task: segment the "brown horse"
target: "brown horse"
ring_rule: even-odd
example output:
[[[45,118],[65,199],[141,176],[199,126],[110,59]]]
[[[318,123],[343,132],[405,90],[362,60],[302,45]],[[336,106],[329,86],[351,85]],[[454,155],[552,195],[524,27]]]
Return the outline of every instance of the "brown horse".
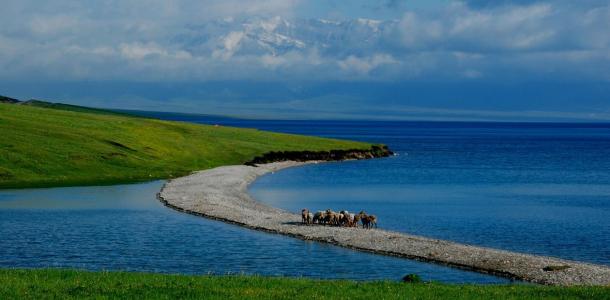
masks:
[[[368,216],[367,217],[368,223],[368,227],[369,229],[373,227],[377,228],[377,217],[374,215],[370,215]]]
[[[354,215],[354,216],[352,224],[352,227],[357,227],[359,222],[360,222],[361,218],[361,215],[359,214],[358,214]]]
[[[319,211],[315,213],[312,220],[312,223],[325,224],[326,214],[326,213],[322,211]]]
[[[339,223],[339,214],[329,209],[327,209],[326,212],[326,219],[325,217],[326,224],[333,225],[338,225]]]
[[[357,216],[357,217],[362,223],[363,228],[367,228],[367,227],[369,223],[368,216],[365,211],[361,211]]]
[[[305,224],[310,224],[312,220],[310,219],[310,215],[309,210],[305,208],[306,209],[302,209],[302,223]]]

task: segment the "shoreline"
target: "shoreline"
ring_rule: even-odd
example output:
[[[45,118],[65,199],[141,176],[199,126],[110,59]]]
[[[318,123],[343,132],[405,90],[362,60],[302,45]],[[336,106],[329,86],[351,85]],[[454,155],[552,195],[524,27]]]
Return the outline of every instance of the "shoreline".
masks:
[[[371,144],[369,148],[364,148],[360,149],[356,148],[339,150],[331,150],[309,151],[305,150],[291,151],[270,151],[254,157],[247,160],[234,162],[252,166],[269,162],[288,161],[297,161],[301,162],[314,161],[338,161],[364,159],[387,157],[394,154],[386,145],[376,144]],[[153,175],[149,173],[141,176],[92,178],[78,178],[74,179],[66,178],[48,180],[48,179],[43,180],[4,182],[0,181],[0,191],[4,190],[40,188],[69,187],[92,186],[105,186],[127,184],[134,184],[148,182],[152,180],[169,180],[189,175],[197,170],[175,170],[177,171],[166,173]],[[0,180],[2,174],[0,171]]]
[[[610,267],[543,256],[526,254],[469,245],[378,229],[370,229],[335,227],[314,225],[310,226],[302,225],[300,214],[292,213],[263,204],[252,199],[247,192],[247,187],[262,175],[284,169],[319,162],[315,161],[298,162],[294,161],[283,161],[253,166],[241,165],[227,166],[196,172],[190,175],[166,181],[157,198],[165,205],[175,210],[237,225],[256,230],[290,236],[296,238],[327,243],[351,249],[445,265],[457,268],[509,278],[547,285],[610,285]],[[561,267],[570,266],[566,270]]]

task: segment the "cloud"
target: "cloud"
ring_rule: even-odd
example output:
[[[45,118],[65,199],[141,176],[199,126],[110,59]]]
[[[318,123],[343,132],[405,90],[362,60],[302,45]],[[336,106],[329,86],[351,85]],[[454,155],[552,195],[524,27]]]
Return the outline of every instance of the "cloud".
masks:
[[[398,19],[375,20],[358,18],[331,20],[299,17],[301,1],[267,0],[239,1],[235,0],[127,1],[84,2],[73,0],[62,0],[49,2],[8,0],[3,6],[0,16],[3,22],[0,32],[0,78],[14,80],[36,79],[94,80],[195,81],[218,80],[384,80],[388,81],[415,80],[610,80],[610,36],[606,33],[610,25],[610,4],[603,1],[537,1],[477,1],[451,2],[433,9],[405,10]],[[407,5],[397,5],[397,1],[387,1],[387,5],[396,9],[408,9]]]
[[[555,50],[562,50],[563,45],[557,41],[559,31],[563,26],[555,18],[560,17],[559,13],[549,4],[540,4],[525,6],[516,6],[504,7],[496,9],[474,10],[460,3],[456,3],[446,8],[438,17],[420,16],[412,12],[406,13],[399,24],[399,30],[402,35],[402,44],[409,49],[436,49],[471,52],[483,52],[533,50],[539,50],[546,46],[553,46]]]
[[[388,64],[394,64],[398,63],[393,57],[387,54],[375,54],[369,57],[357,57],[353,55],[348,56],[347,58],[338,62],[339,67],[344,70],[348,72],[349,74],[364,75],[368,74],[371,71],[381,66]]]
[[[222,47],[216,50],[211,54],[215,58],[222,58],[223,60],[227,60],[231,58],[235,52],[239,49],[240,43],[244,36],[244,32],[233,31],[222,38]]]
[[[593,7],[602,6],[607,4],[607,0],[582,0],[578,1],[566,0],[555,0],[551,1],[545,0],[464,0],[461,2],[465,3],[471,7],[478,9],[483,8],[491,8],[505,6],[524,6],[537,4],[544,3],[552,3],[556,4],[560,6],[571,6],[573,5],[577,7]]]

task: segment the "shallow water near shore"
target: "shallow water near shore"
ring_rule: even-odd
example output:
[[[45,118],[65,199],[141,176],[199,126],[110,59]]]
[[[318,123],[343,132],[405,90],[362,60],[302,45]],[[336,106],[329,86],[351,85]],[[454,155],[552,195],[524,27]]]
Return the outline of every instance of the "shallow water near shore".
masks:
[[[386,279],[398,280],[407,273],[417,273],[425,279],[446,282],[506,283],[510,281],[490,276],[402,259],[363,253],[332,246],[249,230],[240,227],[177,212],[162,205],[155,197],[164,182],[158,181],[140,184],[94,187],[77,187],[42,189],[10,190],[0,191],[0,268],[39,268],[56,267],[95,270],[114,270],[190,274],[233,274],[237,273],[322,278],[340,278],[360,280]]]

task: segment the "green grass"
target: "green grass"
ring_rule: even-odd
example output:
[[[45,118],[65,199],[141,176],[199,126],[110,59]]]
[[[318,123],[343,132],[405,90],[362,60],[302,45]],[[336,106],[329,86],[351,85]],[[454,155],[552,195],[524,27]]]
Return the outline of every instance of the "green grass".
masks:
[[[284,150],[306,150],[317,151],[337,149],[368,149],[370,144],[354,142],[227,127],[217,127],[101,113],[91,113],[0,103],[0,188],[10,188],[123,183],[180,176],[196,170],[207,169],[223,165],[240,164],[266,152]]]
[[[29,101],[22,102],[18,105],[37,107],[68,111],[88,113],[101,114],[115,115],[124,116],[130,116],[126,113],[104,109],[87,107],[68,104],[50,102],[38,100],[27,100]]]
[[[389,281],[359,282],[340,280],[312,280],[308,279],[248,276],[193,276],[114,272],[91,272],[68,270],[6,270],[0,270],[0,299],[44,299],[49,298],[64,299],[79,298],[114,299],[118,298],[135,299],[182,299],[195,298],[218,299],[610,299],[610,287],[555,287],[528,285],[453,285],[434,283],[409,284]]]

